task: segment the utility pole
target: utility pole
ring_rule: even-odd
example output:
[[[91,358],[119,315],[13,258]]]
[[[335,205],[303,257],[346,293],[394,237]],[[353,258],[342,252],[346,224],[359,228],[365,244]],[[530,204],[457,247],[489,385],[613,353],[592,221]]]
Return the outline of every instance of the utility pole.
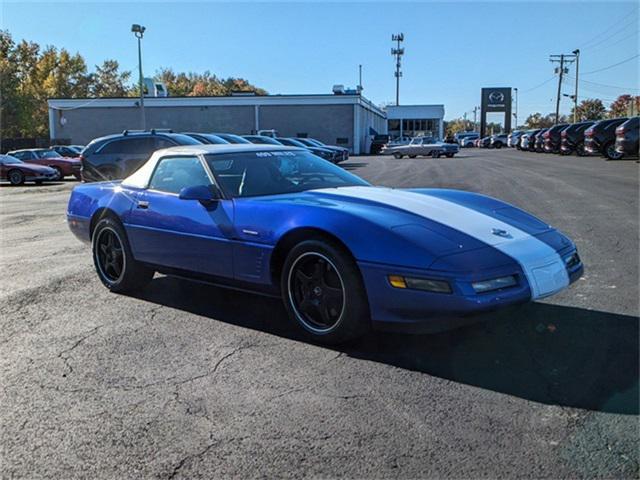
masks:
[[[359,94],[363,89],[362,84],[362,66],[360,63],[359,68],[359,79],[358,87],[357,89]]]
[[[577,124],[578,106],[578,93],[579,71],[579,65],[580,51],[581,50],[577,49],[572,52],[576,58],[576,67],[575,80],[574,103],[574,113],[573,122]]]
[[[404,40],[404,36],[402,32],[398,34],[392,34],[392,41],[397,42],[397,47],[391,49],[391,54],[396,57],[396,69],[395,73],[396,81],[396,105],[399,105],[399,93],[400,77],[402,76],[401,67],[401,58],[404,53],[404,48],[401,48],[401,44]]]
[[[559,77],[557,93],[556,105],[555,120],[554,124],[558,125],[559,121],[559,114],[560,100],[562,95],[561,90],[563,77],[567,70],[565,64],[573,63],[576,59],[576,54],[561,54],[559,55],[550,55],[550,61],[553,63],[558,61],[560,65],[559,68],[556,68],[556,72],[559,73]]]
[[[518,88],[514,88],[515,92],[515,115],[514,113],[515,121],[515,127],[517,130],[518,126]]]
[[[131,30],[135,36],[138,40],[138,50],[139,72],[139,81],[140,99],[139,99],[141,115],[141,125],[143,130],[146,130],[146,120],[144,108],[144,100],[143,77],[142,67],[141,48],[141,40],[146,29],[145,27],[137,24],[132,24]]]
[[[474,131],[478,130],[477,129],[477,112],[479,108],[478,106],[475,106],[473,110],[474,118]]]

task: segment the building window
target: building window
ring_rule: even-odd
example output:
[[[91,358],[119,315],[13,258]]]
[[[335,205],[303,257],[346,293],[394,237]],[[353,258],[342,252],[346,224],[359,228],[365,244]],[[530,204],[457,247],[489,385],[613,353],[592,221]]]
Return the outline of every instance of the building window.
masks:
[[[298,133],[296,134],[297,138],[306,138],[308,137],[308,133]]]
[[[349,144],[349,139],[345,137],[338,137],[336,140],[336,144],[339,145],[344,145]]]
[[[400,120],[396,119],[390,119],[388,122],[388,130],[395,131],[401,130],[400,129]]]

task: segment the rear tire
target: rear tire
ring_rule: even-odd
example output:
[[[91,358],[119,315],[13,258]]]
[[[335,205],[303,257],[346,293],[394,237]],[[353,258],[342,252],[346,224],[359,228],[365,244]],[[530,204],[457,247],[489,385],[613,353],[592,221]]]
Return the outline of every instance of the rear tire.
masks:
[[[111,218],[102,218],[95,228],[92,237],[92,248],[94,264],[99,278],[105,287],[113,292],[123,292],[132,291],[145,287],[153,277],[154,271],[136,261],[133,257],[125,230],[119,222]]]
[[[300,243],[291,249],[285,261],[281,277],[281,288],[283,303],[290,317],[311,339],[328,344],[344,343],[362,336],[370,330],[370,316],[366,293],[359,269],[349,254],[336,244],[323,240],[309,240]]]
[[[393,154],[394,158],[398,159],[402,159],[403,155],[399,153],[395,153]]]
[[[408,155],[409,158],[413,159],[417,157],[417,155]]]
[[[620,153],[615,150],[615,146],[614,142],[608,142],[603,148],[604,156],[605,156],[607,160],[618,160],[622,158],[623,154]]]

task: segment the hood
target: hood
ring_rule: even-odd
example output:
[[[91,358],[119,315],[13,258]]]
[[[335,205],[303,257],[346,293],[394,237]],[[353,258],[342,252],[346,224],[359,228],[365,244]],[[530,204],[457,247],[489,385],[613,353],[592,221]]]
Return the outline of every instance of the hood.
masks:
[[[322,197],[358,215],[362,216],[393,229],[404,229],[408,225],[415,225],[428,230],[446,242],[448,251],[451,247],[458,251],[499,245],[539,235],[554,230],[550,226],[524,211],[493,198],[465,191],[434,189],[408,190],[364,186],[314,190],[307,193]]]
[[[30,171],[35,173],[44,174],[53,174],[57,172],[49,167],[41,165],[29,163],[23,163],[21,164],[17,164],[16,167],[22,170]]]

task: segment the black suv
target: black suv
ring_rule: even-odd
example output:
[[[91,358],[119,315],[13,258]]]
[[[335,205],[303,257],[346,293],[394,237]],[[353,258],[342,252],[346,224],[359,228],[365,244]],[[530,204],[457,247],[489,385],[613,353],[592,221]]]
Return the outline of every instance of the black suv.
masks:
[[[127,177],[138,169],[156,150],[181,145],[198,145],[200,142],[186,135],[174,133],[170,130],[166,131],[162,130],[136,131],[125,130],[122,134],[116,134],[98,138],[91,141],[83,151],[80,158],[82,163],[82,179],[86,182],[120,179]]]
[[[587,153],[604,155],[608,160],[617,160],[621,158],[622,154],[616,151],[615,145],[616,137],[616,128],[629,119],[625,118],[619,118],[617,119],[603,120],[596,123],[585,131],[584,138]]]
[[[634,157],[639,155],[639,139],[640,117],[633,117],[616,128],[616,151],[624,155]]]
[[[547,130],[543,135],[543,148],[546,153],[560,153],[561,131],[569,125],[565,123],[566,124],[559,124],[555,125]]]
[[[592,126],[595,122],[591,121],[587,121],[585,122],[575,123],[570,125],[562,130],[561,133],[560,153],[564,155],[568,155],[574,152],[579,156],[586,156],[584,141],[584,133],[586,129]]]

